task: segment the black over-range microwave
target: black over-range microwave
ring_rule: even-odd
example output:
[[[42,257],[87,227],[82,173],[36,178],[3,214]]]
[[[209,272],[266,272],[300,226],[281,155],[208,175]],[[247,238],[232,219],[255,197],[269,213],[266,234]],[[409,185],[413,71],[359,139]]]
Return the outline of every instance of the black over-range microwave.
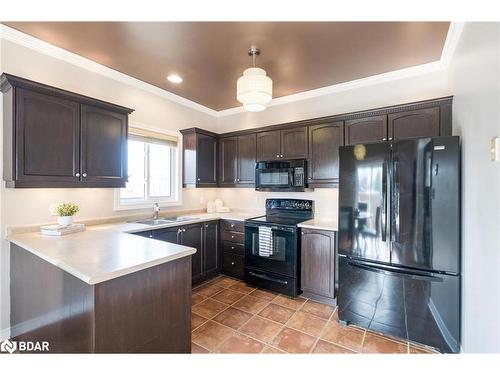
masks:
[[[276,161],[256,162],[255,181],[255,189],[258,191],[304,191],[306,187],[307,163],[305,159],[298,159],[294,160],[286,160]]]

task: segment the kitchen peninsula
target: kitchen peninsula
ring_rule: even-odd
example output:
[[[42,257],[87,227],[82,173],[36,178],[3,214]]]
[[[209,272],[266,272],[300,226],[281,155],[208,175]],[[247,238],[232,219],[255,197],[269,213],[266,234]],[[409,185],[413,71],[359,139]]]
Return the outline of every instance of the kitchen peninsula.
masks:
[[[62,237],[47,237],[37,233],[15,234],[9,237],[11,244],[11,315],[12,337],[18,341],[49,341],[49,352],[88,352],[92,353],[121,352],[144,352],[189,353],[191,344],[191,255],[197,252],[195,248],[154,240],[129,233],[145,230],[144,225],[130,223],[90,226],[87,231]]]

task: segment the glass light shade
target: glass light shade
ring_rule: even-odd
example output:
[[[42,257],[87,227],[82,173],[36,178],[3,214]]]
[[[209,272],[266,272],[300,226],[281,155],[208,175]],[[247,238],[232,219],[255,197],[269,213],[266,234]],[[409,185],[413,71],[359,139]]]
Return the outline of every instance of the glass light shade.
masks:
[[[258,68],[248,68],[243,72],[243,76],[240,77],[237,82],[237,100],[243,104],[245,110],[253,112],[261,111],[265,109],[267,104],[272,98],[272,81],[266,74],[265,70]]]

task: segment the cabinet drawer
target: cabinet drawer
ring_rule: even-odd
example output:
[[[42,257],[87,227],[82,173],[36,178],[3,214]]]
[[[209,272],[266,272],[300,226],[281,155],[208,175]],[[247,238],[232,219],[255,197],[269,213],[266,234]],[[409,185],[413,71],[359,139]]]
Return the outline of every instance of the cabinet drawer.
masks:
[[[222,229],[224,230],[244,233],[244,223],[243,221],[229,220],[222,220]]]
[[[226,241],[223,241],[222,247],[224,252],[230,252],[239,255],[244,256],[245,252],[243,244]]]
[[[223,265],[222,269],[223,273],[240,279],[244,279],[244,257],[239,255],[234,254],[227,252],[223,252]]]
[[[229,241],[239,243],[244,243],[244,233],[228,231],[224,230],[221,233],[221,239],[224,241]]]

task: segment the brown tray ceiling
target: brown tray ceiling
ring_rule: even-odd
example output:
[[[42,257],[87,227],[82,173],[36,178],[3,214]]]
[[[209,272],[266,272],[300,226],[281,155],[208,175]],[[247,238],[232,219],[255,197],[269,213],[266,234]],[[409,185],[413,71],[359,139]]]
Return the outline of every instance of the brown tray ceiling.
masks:
[[[439,60],[449,28],[449,22],[4,22],[6,25],[136,78],[174,93],[217,111],[239,106],[236,100],[236,80],[251,63],[246,51],[253,43],[263,52],[257,60],[257,66],[264,68],[273,81],[273,97],[280,97]],[[172,84],[165,79],[171,73],[178,73],[185,80],[180,84]]]

